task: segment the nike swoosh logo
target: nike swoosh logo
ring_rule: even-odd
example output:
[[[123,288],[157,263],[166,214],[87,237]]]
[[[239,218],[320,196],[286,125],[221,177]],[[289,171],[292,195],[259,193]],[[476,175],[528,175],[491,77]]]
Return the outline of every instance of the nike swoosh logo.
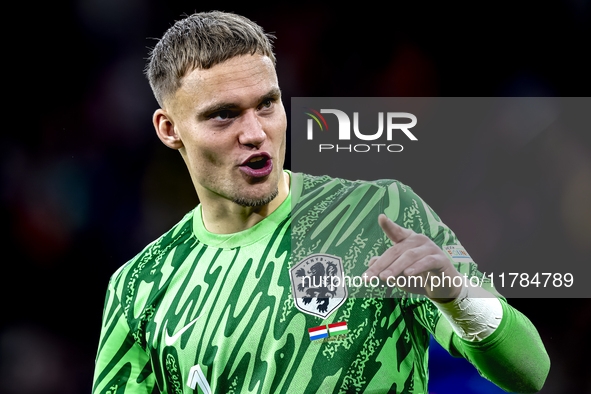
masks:
[[[169,336],[165,328],[165,345],[167,346],[171,346],[180,338],[182,334],[196,322],[199,318],[203,316],[204,315],[201,315],[185,326],[174,335],[171,337]]]

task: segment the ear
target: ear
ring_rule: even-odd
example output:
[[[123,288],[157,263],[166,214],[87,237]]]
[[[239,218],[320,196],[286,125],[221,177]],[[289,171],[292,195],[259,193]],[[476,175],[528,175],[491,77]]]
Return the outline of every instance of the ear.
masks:
[[[183,144],[177,131],[175,128],[174,123],[172,119],[165,109],[159,108],[161,109],[156,110],[153,116],[153,123],[156,130],[158,136],[163,143],[167,146],[173,149],[177,150],[183,147]]]

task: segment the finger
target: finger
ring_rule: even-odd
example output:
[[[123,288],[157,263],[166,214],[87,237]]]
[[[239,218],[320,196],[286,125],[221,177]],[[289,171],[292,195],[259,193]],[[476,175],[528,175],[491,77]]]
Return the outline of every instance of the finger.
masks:
[[[368,265],[368,267],[371,267],[375,262],[376,261],[379,259],[379,256],[374,256],[369,260]]]
[[[403,270],[403,274],[407,276],[418,275],[422,274],[422,273],[437,269],[440,267],[440,264],[438,256],[430,254],[428,254],[409,266]]]
[[[410,250],[420,248],[406,243],[404,244],[397,244],[385,251],[381,256],[373,257],[371,263],[365,273],[369,278],[377,276],[381,278],[383,277],[387,277],[393,274],[399,274],[406,266],[405,264],[402,269],[398,269],[399,265],[399,259]],[[421,256],[427,253],[421,252]],[[417,252],[411,252],[411,256],[415,253]]]
[[[377,275],[383,280],[387,279],[388,276],[396,276],[400,275],[407,269],[423,259],[430,254],[430,248],[423,246],[406,250],[401,254],[399,258],[394,261]]]
[[[404,228],[395,223],[391,220],[384,214],[380,214],[378,218],[378,222],[380,226],[389,239],[396,243],[401,242],[413,234],[412,230]]]
[[[365,273],[368,277],[373,277],[377,276],[399,258],[402,253],[406,250],[404,245],[395,245],[389,248],[380,256],[373,256],[368,265],[368,268]]]

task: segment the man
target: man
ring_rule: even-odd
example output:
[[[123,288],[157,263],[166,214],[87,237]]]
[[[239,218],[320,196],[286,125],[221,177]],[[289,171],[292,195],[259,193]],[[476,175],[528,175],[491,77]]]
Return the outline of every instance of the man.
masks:
[[[284,172],[286,120],[270,40],[258,25],[238,15],[214,12],[191,15],[170,28],[151,53],[147,74],[160,107],[152,117],[158,136],[166,146],[179,150],[187,166],[201,204],[112,276],[107,293],[93,389],[94,393],[150,393],[154,388],[165,393],[212,392],[311,393],[364,392],[427,393],[429,337],[431,333],[454,356],[468,358],[485,376],[509,392],[535,392],[542,388],[550,363],[536,331],[529,320],[508,305],[487,282],[476,290],[450,279],[466,276],[482,278],[471,259],[462,264],[450,257],[456,252],[465,253],[454,234],[410,188],[395,181],[357,182]],[[372,280],[376,277],[386,280],[413,277],[425,280],[399,285],[398,298],[366,297],[352,288],[344,295],[328,285],[312,286],[296,279],[330,272]],[[429,286],[433,278],[446,279],[441,286]],[[333,334],[327,341],[315,339],[329,334]]]

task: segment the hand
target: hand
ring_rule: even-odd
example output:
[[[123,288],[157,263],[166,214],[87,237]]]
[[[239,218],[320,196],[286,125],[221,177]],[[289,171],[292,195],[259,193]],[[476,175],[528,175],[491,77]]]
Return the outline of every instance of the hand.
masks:
[[[417,286],[422,283],[423,287],[401,287],[404,291],[425,295],[431,299],[440,302],[449,302],[456,298],[460,293],[462,286],[454,286],[453,278],[461,275],[453,265],[447,256],[431,239],[424,235],[415,233],[413,230],[404,228],[393,222],[382,213],[378,218],[379,225],[394,245],[385,251],[382,256],[372,258],[369,263],[369,267],[364,274],[371,278],[376,276],[385,281],[388,277],[411,276],[422,276],[422,281],[416,280]],[[439,281],[432,279],[433,276],[440,277]],[[406,280],[410,285],[415,282]],[[464,283],[459,281],[455,283]]]

